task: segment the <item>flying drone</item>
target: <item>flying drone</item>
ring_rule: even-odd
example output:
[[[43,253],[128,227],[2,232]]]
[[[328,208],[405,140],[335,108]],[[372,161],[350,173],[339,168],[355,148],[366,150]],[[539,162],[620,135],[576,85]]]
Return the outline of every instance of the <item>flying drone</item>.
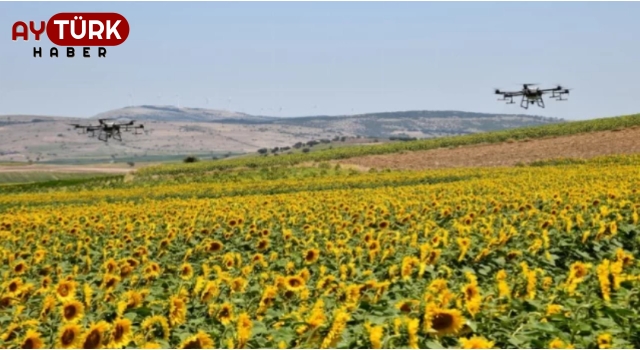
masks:
[[[570,90],[558,85],[554,88],[545,89],[535,88],[530,88],[530,87],[538,84],[523,84],[522,90],[518,91],[501,91],[497,88],[494,94],[503,95],[503,98],[497,100],[502,101],[508,101],[507,104],[514,104],[513,98],[517,96],[522,96],[522,98],[520,106],[525,109],[528,109],[529,105],[536,105],[542,108],[546,108],[542,96],[545,94],[551,93],[550,98],[554,98],[558,101],[563,101],[568,100],[561,97],[564,95],[568,95]]]
[[[91,125],[69,124],[76,129],[81,129],[81,134],[90,133],[90,137],[95,137],[95,132],[99,130],[98,139],[101,141],[107,142],[109,138],[115,139],[122,142],[121,131],[129,132],[133,130],[135,135],[142,134],[137,130],[143,130],[144,128],[143,124],[136,125],[134,120],[124,123],[118,123],[109,119],[99,119],[99,125]]]

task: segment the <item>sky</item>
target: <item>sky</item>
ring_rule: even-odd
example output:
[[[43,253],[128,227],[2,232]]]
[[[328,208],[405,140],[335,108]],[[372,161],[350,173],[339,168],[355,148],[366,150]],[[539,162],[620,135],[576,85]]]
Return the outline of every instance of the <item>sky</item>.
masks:
[[[640,81],[639,2],[225,2],[0,2],[0,27],[4,33],[0,45],[0,114],[26,114],[85,117],[130,105],[148,104],[233,110],[256,115],[280,116],[335,115],[414,110],[457,110],[475,112],[538,115],[576,120],[640,113],[637,85]],[[107,48],[107,58],[32,57],[33,46],[41,46],[45,55],[53,45],[46,39],[38,43],[11,40],[11,27],[15,21],[45,20],[60,12],[118,12],[127,18],[131,29],[128,39],[120,46]],[[567,101],[546,100],[546,109],[532,107],[527,110],[497,100],[494,88],[518,90],[522,83],[539,83],[542,88],[562,84],[573,89]]]

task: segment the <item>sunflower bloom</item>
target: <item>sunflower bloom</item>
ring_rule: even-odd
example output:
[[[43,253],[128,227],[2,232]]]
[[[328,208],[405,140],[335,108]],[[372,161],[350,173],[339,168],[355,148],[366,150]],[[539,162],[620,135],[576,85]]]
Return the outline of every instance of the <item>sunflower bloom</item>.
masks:
[[[55,289],[56,295],[60,301],[67,301],[75,299],[76,286],[76,282],[63,280],[58,283]]]
[[[150,316],[143,320],[141,324],[144,333],[151,336],[153,338],[157,338],[161,339],[168,340],[170,335],[170,330],[169,325],[167,320],[164,316],[158,315]]]
[[[210,349],[215,348],[214,342],[208,334],[200,330],[197,334],[186,339],[178,348],[181,349]]]
[[[437,335],[456,334],[461,330],[465,321],[460,310],[456,309],[445,309],[434,307],[434,305],[427,305],[425,315],[425,322],[424,324],[426,329],[432,329]]]
[[[187,307],[184,299],[179,296],[171,296],[169,300],[169,320],[172,327],[175,326],[184,324],[186,322],[187,312]]]
[[[76,322],[80,320],[84,317],[84,305],[80,302],[76,300],[71,301],[67,301],[62,305],[61,310],[62,317],[65,322]]]
[[[285,288],[290,291],[295,292],[299,291],[304,288],[305,284],[304,279],[298,276],[290,276],[285,278]]]
[[[313,248],[315,249],[310,249],[305,252],[304,257],[305,264],[312,264],[316,262],[319,258],[320,254],[320,250]]]
[[[44,348],[44,343],[39,332],[32,330],[28,330],[21,343],[21,348],[24,349],[39,349]]]
[[[109,324],[104,321],[99,321],[99,322],[91,324],[89,328],[85,333],[82,342],[82,349],[97,349],[102,348],[103,344],[106,339],[105,333],[109,328]]]
[[[342,332],[345,330],[346,324],[350,318],[350,314],[342,309],[336,310],[336,313],[333,322],[329,331],[322,342],[320,347],[324,349],[329,348],[334,348],[340,340],[342,336]]]
[[[131,339],[132,333],[131,328],[132,324],[131,320],[124,318],[120,318],[115,321],[112,326],[111,338],[110,345],[111,348],[121,348],[127,346]]]
[[[612,347],[612,338],[611,334],[605,333],[598,335],[597,340],[598,348],[603,349],[608,349]]]
[[[237,333],[238,348],[244,348],[247,342],[250,338],[252,329],[252,322],[247,313],[243,313],[238,316]]]
[[[382,341],[384,334],[384,330],[383,326],[372,326],[374,327],[369,327],[369,339],[371,347],[371,348],[376,349],[381,349],[382,347]]]
[[[180,278],[187,281],[192,279],[194,272],[192,265],[188,263],[185,263],[180,266],[179,271]]]
[[[233,307],[230,303],[225,303],[220,306],[220,307],[217,313],[217,318],[223,325],[227,325],[232,322],[234,318]]]
[[[413,318],[408,320],[407,321],[408,343],[409,348],[415,349],[419,349],[418,340],[418,335],[420,320],[418,319]]]
[[[72,323],[70,324],[66,324],[61,327],[58,333],[55,346],[58,350],[59,349],[80,348],[82,346],[81,341],[81,327],[77,324]]]
[[[490,349],[494,347],[494,342],[488,340],[483,337],[474,336],[470,338],[459,338],[459,342],[463,349]]]

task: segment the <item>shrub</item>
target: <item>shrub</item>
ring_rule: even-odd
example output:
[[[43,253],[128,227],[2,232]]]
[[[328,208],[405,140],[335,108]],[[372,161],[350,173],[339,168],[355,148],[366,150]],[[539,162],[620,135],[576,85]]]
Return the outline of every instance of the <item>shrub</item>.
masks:
[[[186,156],[188,157],[184,158],[184,163],[194,163],[199,161],[199,159],[197,157],[193,156]]]

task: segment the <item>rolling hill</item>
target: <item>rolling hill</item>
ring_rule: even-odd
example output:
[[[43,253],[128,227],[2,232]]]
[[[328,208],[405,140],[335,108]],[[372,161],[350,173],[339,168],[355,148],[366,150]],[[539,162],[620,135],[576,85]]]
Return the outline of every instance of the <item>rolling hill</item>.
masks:
[[[562,121],[557,119],[523,115],[488,114],[454,111],[409,111],[336,116],[319,116],[284,118],[251,115],[232,111],[166,106],[150,106],[146,105],[112,110],[85,119],[61,117],[20,115],[0,116],[0,161],[22,161],[72,163],[143,161],[171,159],[178,159],[188,154],[209,157],[250,152],[263,148],[290,146],[299,142],[340,137],[365,136],[375,138],[387,138],[395,136],[406,136],[418,138],[429,138],[460,135],[530,126],[552,124]],[[68,124],[77,122],[97,124],[99,118],[124,119],[134,119],[145,124],[145,134],[137,136],[124,133],[122,142],[114,141],[105,144],[73,130]]]

